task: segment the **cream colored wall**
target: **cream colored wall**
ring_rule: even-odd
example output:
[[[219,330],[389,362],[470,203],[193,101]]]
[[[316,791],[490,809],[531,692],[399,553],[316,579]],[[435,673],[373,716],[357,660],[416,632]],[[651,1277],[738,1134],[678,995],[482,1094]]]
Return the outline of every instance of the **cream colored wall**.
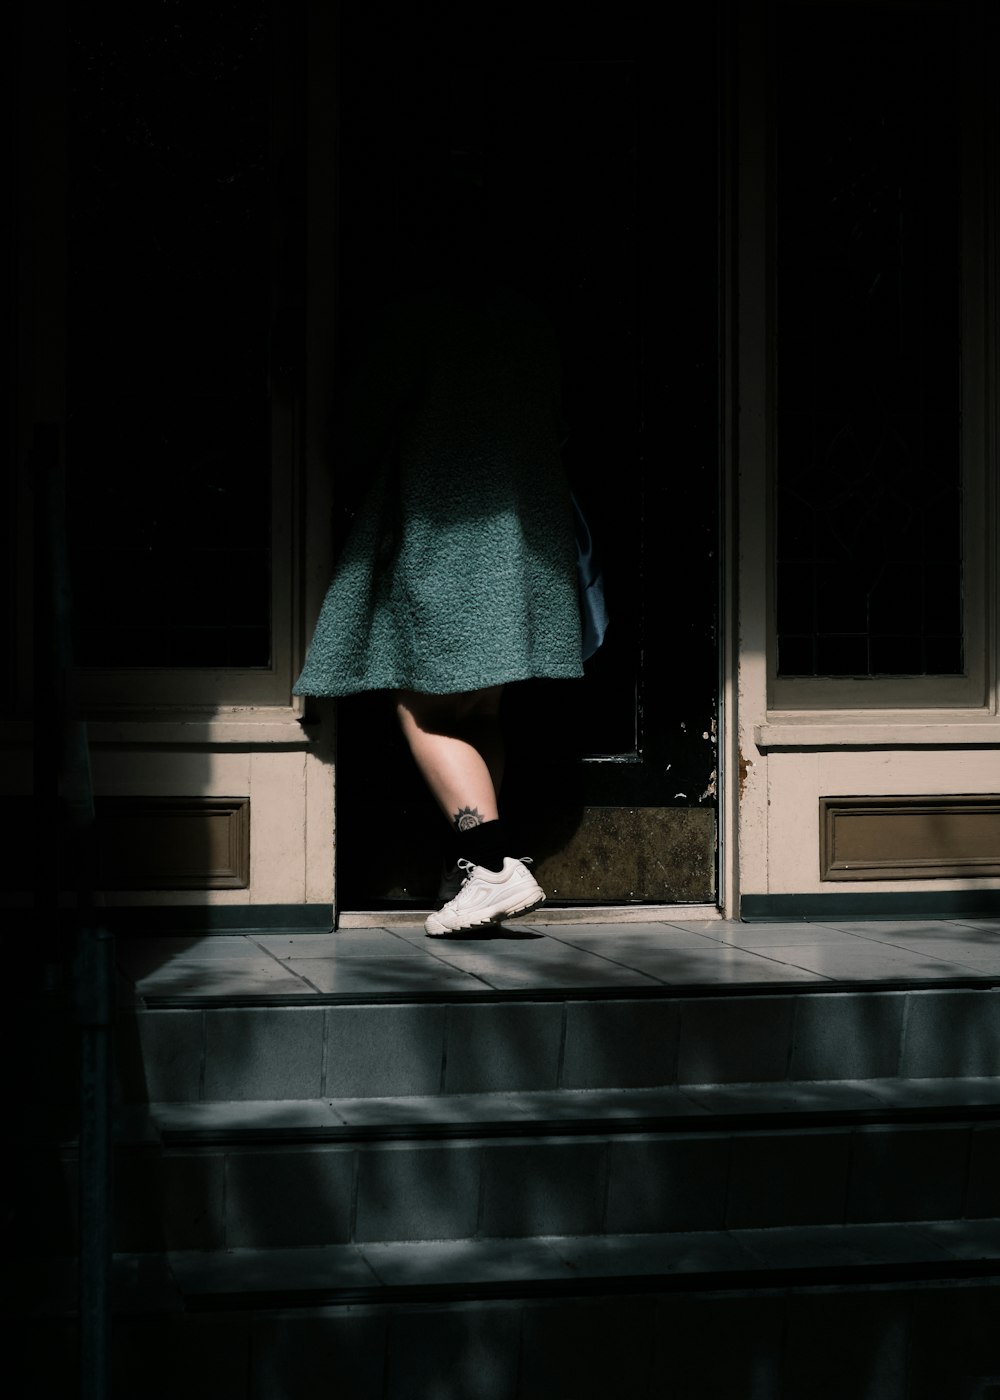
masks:
[[[330,744],[324,731],[306,745],[296,720],[286,720],[297,747],[289,747],[257,738],[253,747],[234,743],[209,747],[174,742],[160,747],[138,750],[100,738],[101,725],[92,741],[92,772],[95,795],[114,797],[211,796],[250,798],[250,887],[242,890],[131,891],[107,894],[107,904],[333,904],[334,808]]]
[[[768,893],[816,893],[833,888],[840,894],[927,889],[997,888],[996,878],[889,881],[837,881],[835,885],[819,880],[819,796],[870,794],[983,794],[1000,792],[1000,751],[994,749],[922,751],[918,752],[869,749],[802,752],[773,752],[766,755],[766,801],[764,812],[766,859],[762,889]]]
[[[244,890],[131,891],[106,896],[110,904],[315,904],[334,905],[334,708],[319,704],[303,724],[304,708],[290,693],[329,576],[331,464],[328,441],[336,316],[336,11],[321,0],[308,0],[307,81],[315,100],[307,100],[307,195],[305,333],[305,374],[278,366],[272,378],[274,487],[272,506],[274,572],[272,666],[251,671],[82,672],[73,679],[78,703],[88,721],[93,787],[96,796],[250,798],[250,886]],[[31,596],[31,500],[28,456],[33,422],[63,424],[65,366],[61,338],[65,315],[63,185],[55,176],[64,164],[66,125],[58,120],[65,91],[65,23],[58,13],[44,21],[35,17],[21,35],[23,67],[34,79],[26,85],[22,129],[25,170],[42,172],[27,191],[25,218],[33,218],[30,262],[19,282],[21,309],[18,506],[25,528],[17,533],[23,596]],[[32,787],[32,744],[53,741],[24,718],[0,723],[0,796],[24,797]],[[31,619],[18,619],[18,714],[30,714]]]
[[[846,681],[815,683],[803,709],[790,710],[783,689],[768,676],[773,634],[769,621],[773,363],[771,316],[767,101],[767,6],[759,0],[740,5],[735,29],[739,95],[731,130],[731,199],[726,241],[735,250],[727,358],[734,390],[728,405],[731,541],[727,549],[730,616],[725,720],[729,736],[724,829],[727,913],[734,914],[743,894],[793,894],[998,888],[995,878],[821,882],[819,798],[842,795],[973,794],[1000,792],[1000,669],[997,634],[1000,615],[997,476],[1000,347],[997,343],[996,249],[965,247],[964,418],[967,481],[967,591],[974,585],[967,622],[970,674],[962,696],[945,686],[935,700],[933,678],[920,679],[903,702],[880,682]],[[978,202],[984,189],[996,212],[996,189],[972,179]],[[979,203],[966,216],[966,228],[983,227]]]

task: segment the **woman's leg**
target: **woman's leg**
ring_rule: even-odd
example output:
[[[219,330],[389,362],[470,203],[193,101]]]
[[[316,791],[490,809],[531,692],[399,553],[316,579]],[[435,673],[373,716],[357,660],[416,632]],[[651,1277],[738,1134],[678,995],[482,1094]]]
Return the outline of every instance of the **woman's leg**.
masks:
[[[461,831],[498,818],[497,796],[503,772],[503,748],[499,717],[502,686],[454,695],[434,696],[412,691],[398,691],[396,697],[397,712],[404,734],[418,767],[444,815],[455,830]]]
[[[477,928],[536,908],[546,896],[522,861],[509,856],[505,848],[506,837],[498,817],[497,795],[504,762],[499,717],[501,687],[455,696],[430,696],[408,691],[396,692],[397,713],[414,758],[435,799],[456,833],[459,850],[465,861],[462,886],[424,923],[427,935],[439,937]]]

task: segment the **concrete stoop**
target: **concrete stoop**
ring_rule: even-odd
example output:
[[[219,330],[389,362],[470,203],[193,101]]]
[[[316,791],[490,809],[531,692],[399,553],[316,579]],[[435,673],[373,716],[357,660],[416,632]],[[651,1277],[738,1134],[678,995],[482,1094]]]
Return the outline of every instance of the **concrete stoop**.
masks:
[[[999,1400],[1000,1385],[1000,994],[987,978],[981,986],[698,988],[639,995],[615,991],[315,1001],[150,996],[121,1020],[120,1099],[115,1135],[116,1394],[218,1399],[503,1400],[676,1396],[700,1400]],[[71,1128],[53,1107],[38,1113],[21,1159],[27,1178],[47,1185],[23,1216],[18,1345],[35,1374],[72,1386],[76,1148]]]

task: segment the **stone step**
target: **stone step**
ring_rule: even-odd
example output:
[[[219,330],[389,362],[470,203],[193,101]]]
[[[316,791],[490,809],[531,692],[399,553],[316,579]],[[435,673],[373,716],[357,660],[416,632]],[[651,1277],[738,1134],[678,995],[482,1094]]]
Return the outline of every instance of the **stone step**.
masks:
[[[996,1079],[691,1086],[688,1090],[604,1091],[338,1101],[160,1105],[124,1116],[115,1164],[116,1246],[123,1250],[304,1246],[367,1241],[614,1234],[1000,1216],[1000,1086]],[[30,1179],[50,1179],[33,1216],[22,1221],[22,1240],[52,1251],[72,1249],[75,1196],[75,1148],[70,1144],[23,1157]]]
[[[283,1004],[281,998],[146,998],[146,1005],[124,1010],[118,1024],[118,1069],[122,1096],[128,1103],[373,1097],[811,1080],[987,1076],[1000,1074],[1000,988],[984,983],[976,987],[928,986],[841,991],[823,990],[812,984],[763,992],[736,985],[651,994],[632,989],[583,994],[564,992],[382,1000],[314,997],[307,1003]]]
[[[455,1400],[603,1400],[610,1393],[632,1400],[723,1400],[846,1400],[993,1400],[1000,1359],[1000,1220],[692,1233],[667,1236],[553,1237],[517,1242],[459,1241],[117,1257],[114,1395],[163,1400],[179,1393],[212,1395],[215,1400],[313,1400],[333,1394],[363,1400],[440,1396]],[[31,1356],[34,1394],[70,1394],[74,1360],[72,1262],[58,1261],[27,1275],[12,1308],[18,1320],[15,1348]],[[25,1302],[45,1293],[50,1315],[40,1319]]]
[[[122,1114],[119,1141],[148,1141],[151,1135],[170,1146],[275,1144],[283,1140],[313,1141],[440,1140],[458,1137],[514,1137],[585,1133],[607,1135],[641,1132],[724,1131],[746,1127],[750,1117],[756,1130],[892,1122],[927,1123],[960,1117],[974,1122],[1000,1119],[1000,1076],[959,1078],[786,1081],[776,1084],[690,1085],[640,1089],[545,1090],[532,1092],[349,1098],[303,1101],[154,1104]]]

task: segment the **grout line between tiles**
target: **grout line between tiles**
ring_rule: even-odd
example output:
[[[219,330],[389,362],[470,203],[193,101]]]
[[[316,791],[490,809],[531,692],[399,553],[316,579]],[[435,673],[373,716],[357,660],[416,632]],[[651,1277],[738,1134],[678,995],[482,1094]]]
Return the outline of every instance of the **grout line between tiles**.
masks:
[[[221,1155],[222,1159],[221,1213],[222,1241],[224,1250],[229,1247],[228,1199],[229,1195],[229,1152],[223,1151]]]
[[[357,1247],[358,1243],[356,1238],[360,1172],[360,1153],[356,1145],[352,1151],[352,1165],[351,1196],[349,1216],[349,1240]]]
[[[443,1095],[446,1091],[446,1084],[448,1057],[452,1017],[454,1016],[450,1004],[445,1011],[444,1023],[442,1031],[440,1067],[438,1093]]]
[[[320,1081],[320,1093],[323,1098],[328,1097],[329,1053],[331,1009],[327,1006],[323,1013],[323,1022],[321,1046]]]
[[[563,1088],[563,1078],[568,1019],[567,1003],[563,1002],[561,1009],[560,1028],[555,1079],[555,1089]]]
[[[207,1016],[204,1010],[199,1013],[199,1060],[198,1101],[205,1101],[205,1088],[207,1057]]]
[[[900,1020],[900,1028],[897,1045],[897,1053],[893,1073],[897,1076],[902,1073],[905,1058],[909,1032],[909,1026],[912,1004],[912,993],[908,992],[904,994],[902,1014]]]

